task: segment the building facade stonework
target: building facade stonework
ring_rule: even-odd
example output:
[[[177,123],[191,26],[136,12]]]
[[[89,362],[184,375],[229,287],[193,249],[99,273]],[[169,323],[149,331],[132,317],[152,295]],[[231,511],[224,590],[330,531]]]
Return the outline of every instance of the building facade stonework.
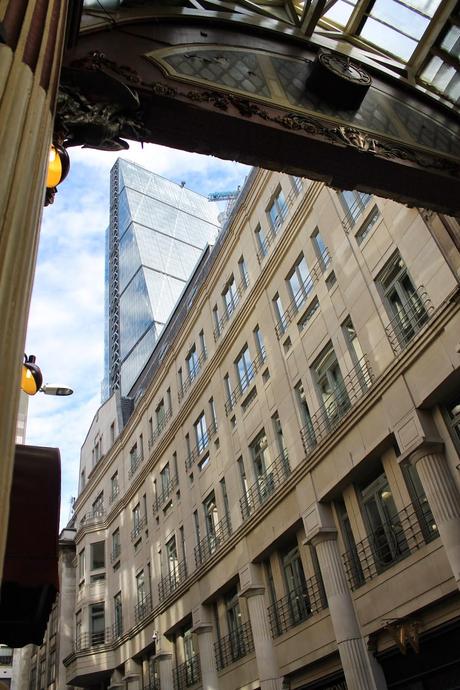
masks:
[[[460,372],[459,256],[446,229],[456,222],[434,215],[427,221],[419,211],[361,193],[332,191],[320,183],[254,169],[215,247],[205,253],[131,395],[133,412],[122,426],[105,411],[104,438],[113,438],[94,464],[94,433],[83,445],[81,463],[86,476],[75,505],[75,593],[65,621],[73,636],[73,648],[63,660],[69,686],[137,690],[333,689],[454,688],[460,673],[459,634],[460,509],[459,476],[460,417],[458,413]],[[45,690],[37,682],[28,690]]]

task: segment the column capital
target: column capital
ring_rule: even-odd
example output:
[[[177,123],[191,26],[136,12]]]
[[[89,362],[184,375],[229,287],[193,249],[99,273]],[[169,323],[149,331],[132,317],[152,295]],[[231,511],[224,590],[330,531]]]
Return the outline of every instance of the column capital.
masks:
[[[213,628],[213,626],[211,622],[203,621],[201,621],[197,623],[191,628],[191,632],[193,632],[197,634],[198,635],[206,633],[212,632]]]
[[[259,595],[263,595],[265,591],[265,586],[261,584],[248,584],[240,591],[239,596],[245,598],[249,598],[253,596]]]
[[[414,465],[421,459],[429,455],[444,455],[444,443],[441,441],[425,441],[415,450],[410,454],[409,458],[410,462]]]
[[[152,659],[159,661],[165,661],[172,660],[172,654],[173,653],[162,650],[158,650],[155,655],[153,655]]]
[[[305,545],[310,544],[314,546],[320,543],[327,541],[333,541],[337,540],[337,536],[338,532],[335,527],[323,527],[325,528],[318,527],[315,532],[311,532],[303,542]]]
[[[307,510],[302,513],[302,517],[306,538],[304,543],[311,543],[315,538],[317,542],[336,538],[337,532],[331,509],[329,505],[316,502],[311,505]]]

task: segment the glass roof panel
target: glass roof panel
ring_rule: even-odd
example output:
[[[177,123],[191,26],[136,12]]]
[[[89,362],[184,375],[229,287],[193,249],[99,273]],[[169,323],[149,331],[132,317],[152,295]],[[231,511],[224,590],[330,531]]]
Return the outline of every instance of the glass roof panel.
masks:
[[[323,16],[328,19],[340,26],[346,26],[350,18],[352,12],[356,4],[356,0],[338,0]]]
[[[394,0],[376,0],[371,12],[370,16],[377,20],[381,20],[392,27],[397,31],[410,36],[416,39],[420,39],[429,24],[429,18],[426,17]],[[386,44],[380,41],[382,47]]]
[[[450,54],[458,57],[460,53],[460,27],[453,25],[446,35],[443,40],[440,47],[444,50]]]
[[[360,35],[365,39],[377,46],[381,47],[388,52],[407,62],[418,44],[416,40],[403,35],[395,29],[387,26],[372,18],[368,18],[365,23]]]

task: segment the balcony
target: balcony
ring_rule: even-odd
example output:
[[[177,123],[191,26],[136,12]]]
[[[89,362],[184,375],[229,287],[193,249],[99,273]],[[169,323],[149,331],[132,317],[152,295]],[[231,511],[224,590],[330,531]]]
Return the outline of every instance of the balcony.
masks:
[[[135,524],[131,532],[131,541],[133,542],[137,540],[137,539],[140,535],[142,530],[147,524],[147,518],[146,516],[142,516]]]
[[[205,350],[198,358],[195,365],[193,370],[184,380],[180,389],[178,393],[178,402],[180,403],[190,388],[201,372],[207,359],[207,353]]]
[[[225,403],[225,410],[227,417],[238,400],[249,391],[250,386],[253,381],[256,374],[262,366],[263,367],[267,360],[265,348],[263,347],[254,359],[239,383],[235,389],[227,399]]]
[[[164,415],[162,419],[158,422],[156,427],[149,439],[148,444],[149,452],[153,448],[154,444],[165,429],[169,422],[172,416],[172,409],[169,409]]]
[[[205,431],[196,447],[190,452],[185,462],[186,469],[189,471],[198,458],[203,454],[208,447],[210,439],[216,434],[217,430],[217,425],[214,421]]]
[[[75,640],[74,648],[75,652],[79,652],[96,647],[112,643],[113,638],[112,633],[112,628],[106,628],[106,629],[99,631],[81,633]]]
[[[177,666],[173,671],[173,680],[174,690],[184,690],[198,684],[200,680],[200,672],[199,655],[194,655],[183,663]]]
[[[394,354],[397,355],[408,346],[411,341],[428,321],[433,310],[433,306],[423,286],[419,286],[406,302],[398,306],[398,312],[391,320],[389,324],[385,329]]]
[[[112,564],[118,561],[120,557],[121,551],[121,545],[122,544],[118,543],[113,546],[113,548],[111,554],[111,562]]]
[[[194,550],[196,566],[199,567],[205,563],[230,537],[232,533],[230,519],[228,515],[226,515],[215,525],[213,533],[205,536],[197,545]]]
[[[187,579],[187,568],[186,561],[184,560],[175,565],[166,576],[162,577],[159,582],[158,587],[159,598],[161,603],[165,599]]]
[[[175,476],[170,478],[166,485],[162,488],[161,492],[157,495],[153,504],[153,513],[155,514],[164,506],[166,502],[173,492],[178,485],[178,478],[179,477]]]
[[[80,522],[80,526],[93,525],[104,522],[105,516],[105,512],[102,506],[101,506],[83,516]]]
[[[331,395],[323,401],[322,405],[318,411],[312,415],[300,432],[305,452],[307,456],[332,433],[357,401],[365,395],[373,383],[373,375],[367,357],[363,356],[355,366],[343,379],[343,384],[337,387]]]
[[[309,275],[302,284],[300,288],[275,326],[276,335],[279,340],[282,337],[288,326],[295,318],[304,305],[305,306],[314,286],[330,264],[331,260],[328,250],[325,248],[320,257],[310,270]]]
[[[128,472],[128,479],[131,479],[133,477],[143,460],[143,453],[139,452],[136,453],[130,456],[130,466]]]
[[[249,654],[254,651],[254,645],[250,622],[244,622],[226,636],[219,639],[214,645],[215,654],[217,669],[219,671]]]
[[[292,189],[286,198],[284,205],[280,208],[281,212],[278,216],[275,226],[269,225],[266,237],[260,242],[259,250],[257,252],[257,258],[260,265],[269,253],[270,248],[274,242],[286,220],[290,210],[301,191],[302,185],[297,185],[296,189]]]
[[[145,595],[136,605],[134,608],[134,612],[135,622],[137,623],[144,619],[147,615],[151,613],[152,609],[152,599],[150,595]]]
[[[322,583],[319,576],[314,575],[305,582],[304,586],[293,590],[283,597],[272,604],[268,609],[270,624],[273,637],[278,637],[290,629],[296,626],[327,607],[326,599]]]
[[[405,508],[394,516],[391,522],[382,522],[378,529],[369,533],[367,537],[355,545],[343,555],[345,567],[350,586],[354,590],[371,580],[398,562],[406,558],[419,549],[439,536],[433,516],[427,500],[416,501]]]
[[[236,308],[240,302],[244,293],[247,289],[249,285],[249,281],[247,280],[239,283],[232,298],[231,306],[226,308],[223,314],[219,319],[214,330],[214,341],[217,342],[227,324],[235,312]]]
[[[348,209],[345,215],[342,219],[342,225],[344,229],[347,233],[353,228],[356,223],[358,219],[364,211],[372,198],[371,195],[363,193],[359,193],[356,199],[353,203]]]
[[[287,450],[280,454],[263,474],[259,476],[257,480],[248,490],[246,494],[240,498],[240,507],[243,521],[247,519],[271,497],[276,491],[286,480],[290,474],[290,468]]]

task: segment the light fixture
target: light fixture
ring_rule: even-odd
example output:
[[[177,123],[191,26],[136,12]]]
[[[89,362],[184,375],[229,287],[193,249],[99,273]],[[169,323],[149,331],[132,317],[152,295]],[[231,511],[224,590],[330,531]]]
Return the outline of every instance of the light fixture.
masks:
[[[70,160],[66,149],[61,144],[53,144],[50,149],[46,186],[48,189],[52,189],[58,186],[66,177],[69,171],[70,165]]]
[[[65,385],[61,384],[44,384],[38,391],[42,392],[47,395],[62,396],[67,396],[72,395],[74,391],[69,387]]]
[[[35,395],[41,388],[43,381],[43,377],[40,368],[35,364],[36,358],[33,354],[29,356],[24,355],[24,361],[22,367],[22,372],[21,387],[23,391],[29,395]]]
[[[381,498],[385,501],[389,499],[392,495],[391,491],[388,489],[381,491]]]

